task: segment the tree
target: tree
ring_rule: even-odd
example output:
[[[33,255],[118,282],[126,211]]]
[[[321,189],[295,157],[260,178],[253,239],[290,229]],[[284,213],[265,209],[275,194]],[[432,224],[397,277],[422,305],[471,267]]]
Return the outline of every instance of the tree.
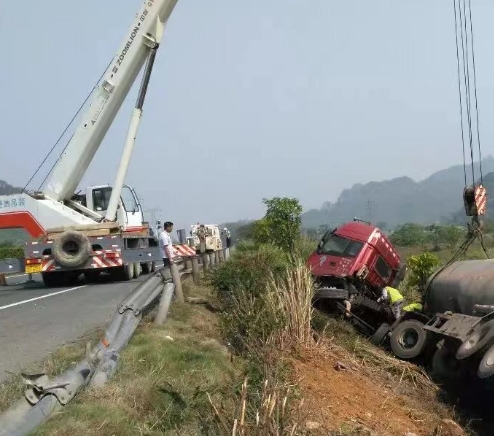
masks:
[[[440,264],[439,258],[433,254],[428,252],[426,252],[419,255],[414,255],[408,258],[407,264],[410,270],[409,285],[412,286],[417,287],[420,292],[424,291],[426,283],[428,279],[434,271],[436,267]]]
[[[301,219],[302,207],[297,199],[285,197],[276,197],[269,199],[264,198],[263,201],[267,208],[264,218],[256,222],[254,233],[255,242],[270,243],[284,250],[289,251],[293,249],[295,240],[299,237],[301,229]]]
[[[427,235],[424,228],[421,225],[412,223],[406,223],[399,227],[390,235],[390,239],[393,244],[399,246],[412,246],[422,244],[427,241]]]
[[[461,227],[454,225],[446,225],[444,226],[437,226],[436,230],[438,238],[437,236],[438,241],[446,244],[450,248],[454,248],[463,237],[465,237],[466,233],[465,229]]]
[[[236,231],[236,239],[241,240],[253,239],[255,229],[256,221],[254,221],[239,227]]]

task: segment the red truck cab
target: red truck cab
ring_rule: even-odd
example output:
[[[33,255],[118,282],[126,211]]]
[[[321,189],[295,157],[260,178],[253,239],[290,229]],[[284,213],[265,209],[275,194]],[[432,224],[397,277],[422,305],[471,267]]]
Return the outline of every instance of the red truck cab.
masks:
[[[378,228],[366,222],[356,220],[344,224],[326,233],[318,244],[317,248],[309,257],[307,261],[317,284],[316,293],[322,298],[348,299],[350,295],[359,293],[377,297],[379,287],[388,285],[396,287],[403,280],[405,272],[405,266],[401,261],[397,252],[385,234]]]

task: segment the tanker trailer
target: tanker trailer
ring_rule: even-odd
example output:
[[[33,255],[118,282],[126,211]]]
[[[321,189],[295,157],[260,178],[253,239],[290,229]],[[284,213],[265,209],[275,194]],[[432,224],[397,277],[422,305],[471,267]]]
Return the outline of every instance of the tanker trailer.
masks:
[[[426,285],[422,301],[422,309],[419,313],[414,310],[408,311],[404,308],[403,315],[391,325],[383,324],[370,339],[376,346],[388,341],[394,355],[401,359],[410,360],[426,354],[432,354],[433,366],[444,371],[444,361],[448,360],[448,374],[452,374],[459,361],[473,354],[477,349],[489,343],[490,333],[475,348],[459,351],[458,360],[454,357],[462,344],[473,332],[472,328],[478,324],[478,328],[485,324],[481,331],[482,336],[491,328],[494,337],[494,326],[490,323],[486,324],[494,310],[494,259],[472,260],[454,262],[440,269],[430,277]],[[472,339],[461,348],[463,349],[472,343]]]
[[[444,267],[431,276],[427,283],[423,301],[424,314],[430,318],[424,327],[428,334],[428,341],[434,344],[436,348],[432,357],[432,372],[440,378],[455,378],[467,375],[476,369],[481,379],[492,374],[491,368],[494,364],[486,353],[494,343],[494,259],[458,261]]]
[[[483,260],[471,260],[457,261],[439,270],[430,277],[427,283],[424,295],[424,313],[430,317],[438,313],[444,313],[449,311],[465,315],[480,316],[494,310],[494,259],[485,259]]]

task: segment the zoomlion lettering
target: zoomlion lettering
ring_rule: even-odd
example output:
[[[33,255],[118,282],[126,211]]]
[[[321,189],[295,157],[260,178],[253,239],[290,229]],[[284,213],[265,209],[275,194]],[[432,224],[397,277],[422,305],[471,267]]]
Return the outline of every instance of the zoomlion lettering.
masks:
[[[117,60],[117,65],[120,67],[137,35],[139,31],[141,23],[144,22],[149,12],[146,8],[139,18],[139,22],[132,31],[128,41],[120,54]],[[154,4],[154,0],[147,1],[147,6],[152,7]],[[115,67],[113,70],[114,74],[116,72]]]

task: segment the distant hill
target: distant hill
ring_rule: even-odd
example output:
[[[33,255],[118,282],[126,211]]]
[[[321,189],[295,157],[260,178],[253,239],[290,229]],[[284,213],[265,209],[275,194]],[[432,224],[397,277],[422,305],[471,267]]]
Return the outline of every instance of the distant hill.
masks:
[[[22,192],[22,188],[15,187],[2,180],[0,180],[0,195],[7,195],[16,194]]]
[[[337,225],[355,217],[371,221],[386,229],[390,229],[406,222],[413,222],[423,224],[438,222],[449,222],[459,219],[463,206],[462,194],[464,185],[463,165],[459,165],[439,171],[422,181],[417,182],[406,176],[379,182],[370,182],[366,184],[356,184],[349,189],[344,189],[335,203],[326,203],[319,209],[309,210],[302,215],[303,228],[317,228],[325,224]],[[484,176],[484,183],[489,191],[494,193],[494,157],[488,157],[482,160],[482,169]],[[479,163],[474,164],[475,175],[479,175]],[[471,183],[471,174],[467,180]],[[494,211],[492,206],[487,209]]]

